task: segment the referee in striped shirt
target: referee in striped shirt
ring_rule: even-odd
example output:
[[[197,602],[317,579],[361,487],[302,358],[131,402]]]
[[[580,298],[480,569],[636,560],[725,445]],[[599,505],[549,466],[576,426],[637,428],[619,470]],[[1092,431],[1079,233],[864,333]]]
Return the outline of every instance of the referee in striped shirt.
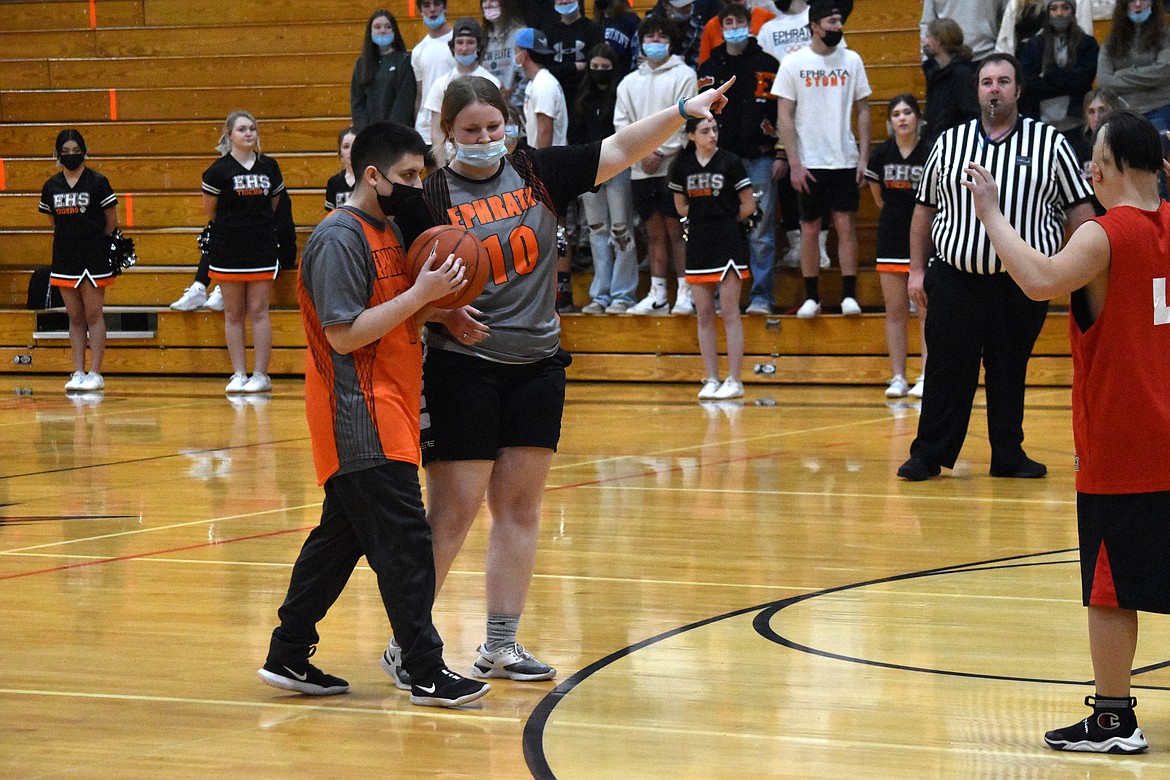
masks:
[[[898,477],[917,482],[938,475],[942,467],[953,468],[965,439],[982,362],[985,378],[992,477],[1043,478],[1048,469],[1024,454],[1022,424],[1027,363],[1047,313],[1047,302],[1031,301],[1004,270],[983,225],[977,220],[972,195],[961,183],[964,169],[974,161],[990,171],[999,188],[1001,209],[1025,242],[1047,255],[1055,254],[1064,243],[1066,220],[1071,232],[1093,215],[1089,188],[1082,178],[1076,156],[1065,138],[1049,125],[1019,115],[1017,108],[1021,85],[1020,63],[1008,54],[992,54],[980,63],[977,82],[982,117],[944,132],[934,144],[924,170],[911,227],[909,292],[918,306],[927,308],[925,331],[928,356],[918,430],[907,461],[898,469]]]

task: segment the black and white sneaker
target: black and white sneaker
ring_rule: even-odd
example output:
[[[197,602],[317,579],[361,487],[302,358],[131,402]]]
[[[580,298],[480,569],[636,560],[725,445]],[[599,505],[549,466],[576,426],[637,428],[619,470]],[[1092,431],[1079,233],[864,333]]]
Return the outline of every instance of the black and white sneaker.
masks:
[[[1129,707],[1101,708],[1099,699],[1095,707],[1090,701],[1096,698],[1090,696],[1085,699],[1086,706],[1094,706],[1094,714],[1071,726],[1047,732],[1045,736],[1045,743],[1054,750],[1122,754],[1135,754],[1148,750],[1148,743],[1137,723],[1133,710],[1136,699],[1129,699]],[[1127,700],[1115,700],[1122,703]]]
[[[410,691],[412,687],[410,674],[402,667],[402,649],[392,637],[386,650],[380,660],[381,667],[393,680],[396,687],[401,690]]]
[[[414,681],[411,687],[411,703],[422,706],[457,707],[479,699],[491,690],[489,684],[466,678],[443,667],[427,680]]]
[[[539,681],[553,679],[556,675],[556,669],[538,660],[518,642],[505,645],[495,650],[488,650],[486,643],[479,646],[477,659],[472,666],[472,674],[479,678],[502,678],[520,681]]]
[[[346,693],[349,689],[348,681],[326,673],[306,661],[315,653],[316,647],[312,646],[304,660],[275,661],[270,659],[257,671],[262,680],[269,685],[281,689],[317,696],[335,695]]]

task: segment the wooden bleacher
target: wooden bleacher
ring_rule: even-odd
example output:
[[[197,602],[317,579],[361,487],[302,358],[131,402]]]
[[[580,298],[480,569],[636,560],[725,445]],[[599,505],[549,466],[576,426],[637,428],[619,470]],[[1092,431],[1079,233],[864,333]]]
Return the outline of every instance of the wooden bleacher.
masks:
[[[67,341],[35,336],[58,325],[60,318],[23,309],[31,269],[49,262],[52,234],[36,207],[41,185],[54,171],[51,142],[62,127],[78,127],[94,156],[87,163],[109,176],[119,197],[120,222],[137,243],[139,262],[108,291],[109,311],[147,326],[128,338],[112,338],[107,346],[106,373],[229,373],[220,315],[208,312],[178,313],[165,308],[190,282],[199,256],[194,239],[204,222],[198,194],[200,174],[212,160],[223,117],[240,107],[258,116],[263,150],[278,159],[292,195],[301,244],[323,213],[323,183],[337,170],[336,134],[348,124],[348,88],[365,21],[376,3],[348,1],[285,0],[278,5],[228,3],[223,0],[11,0],[0,3],[0,292],[0,372],[67,373],[72,368]],[[872,265],[877,212],[866,193],[858,220],[862,262],[858,298],[873,313],[850,319],[829,315],[808,322],[789,317],[745,317],[746,363],[774,365],[775,374],[745,375],[750,381],[880,383],[888,377],[879,286]],[[565,347],[575,354],[572,378],[690,382],[701,374],[693,318],[569,317],[563,319]],[[859,3],[847,29],[851,47],[863,55],[874,91],[870,106],[875,136],[885,134],[885,101],[899,91],[925,91],[917,56],[919,0]],[[301,373],[303,344],[292,273],[278,279],[274,296],[274,373]],[[1053,314],[1038,345],[1029,380],[1039,384],[1066,384],[1070,377],[1063,317]],[[804,295],[797,272],[778,272],[777,302],[797,305]],[[398,21],[409,45],[423,37],[424,25],[404,11]],[[478,0],[451,0],[448,18],[478,14]],[[839,276],[829,271],[822,282],[827,302],[839,300]],[[573,279],[579,304],[587,301],[588,274]],[[265,54],[244,53],[243,40]]]

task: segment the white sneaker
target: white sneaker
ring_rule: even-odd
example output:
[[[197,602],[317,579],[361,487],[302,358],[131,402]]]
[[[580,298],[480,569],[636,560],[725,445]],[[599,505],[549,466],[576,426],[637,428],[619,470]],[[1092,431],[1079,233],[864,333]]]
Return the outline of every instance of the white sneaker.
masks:
[[[841,302],[841,310],[843,315],[848,316],[856,316],[861,314],[861,307],[855,299],[851,297],[846,297]]]
[[[224,311],[224,303],[221,288],[218,284],[209,296],[208,295],[204,306],[210,310],[220,312]]]
[[[695,315],[695,307],[689,289],[684,293],[680,293],[677,298],[674,307],[669,311],[673,315]]]
[[[915,384],[908,390],[907,394],[912,397],[918,398],[922,398],[924,389],[924,377],[920,374]]]
[[[788,267],[800,268],[801,252],[800,246],[801,238],[801,234],[799,230],[791,230],[786,232],[788,248],[781,260],[781,265]]]
[[[595,300],[580,309],[582,314],[598,315],[606,313],[607,306]]]
[[[909,386],[907,380],[901,375],[894,375],[889,381],[888,386],[885,392],[885,396],[889,398],[900,398],[906,396],[909,390]]]
[[[605,314],[622,314],[627,313],[631,305],[621,301],[613,301],[605,309]]]
[[[796,317],[804,319],[810,319],[815,317],[821,313],[821,303],[812,299],[806,299],[797,312]]]
[[[181,311],[193,311],[204,306],[208,299],[206,287],[201,282],[194,282],[190,287],[186,288],[183,295],[169,306],[172,310]]]
[[[82,390],[82,384],[86,379],[88,375],[84,372],[80,371],[74,371],[63,388],[67,391],[78,390]]]
[[[225,389],[225,392],[230,393],[235,393],[244,392],[245,385],[249,380],[247,375],[243,373],[236,373],[231,376],[230,380]]]
[[[714,378],[707,378],[702,381],[702,387],[697,396],[699,400],[713,400],[717,397],[716,393],[721,387],[719,380]]]
[[[479,655],[472,668],[472,676],[479,678],[501,678],[525,681],[547,680],[556,677],[556,669],[539,661],[519,643],[513,643],[502,647],[494,651],[488,651],[485,644],[478,648]]]
[[[713,397],[717,400],[722,400],[734,398],[741,398],[744,394],[744,387],[741,381],[728,376],[718,388]]]
[[[259,372],[255,372],[243,385],[240,392],[251,393],[265,392],[271,390],[272,386],[271,380],[267,374]]]
[[[650,292],[642,301],[627,309],[626,313],[638,315],[661,316],[666,316],[670,314],[670,305],[668,301],[658,302],[654,294]]]
[[[402,651],[395,639],[391,637],[387,649],[380,660],[380,666],[393,679],[396,689],[410,691],[412,684],[411,677],[402,666]]]
[[[820,268],[823,270],[829,268],[831,264],[831,260],[827,252],[827,243],[828,231],[820,231],[818,243],[819,245]]]
[[[756,300],[751,302],[745,311],[746,314],[751,315],[771,315],[771,308],[766,301]]]
[[[104,389],[104,378],[98,373],[91,371],[84,376],[79,385],[78,389],[85,391],[94,391]]]

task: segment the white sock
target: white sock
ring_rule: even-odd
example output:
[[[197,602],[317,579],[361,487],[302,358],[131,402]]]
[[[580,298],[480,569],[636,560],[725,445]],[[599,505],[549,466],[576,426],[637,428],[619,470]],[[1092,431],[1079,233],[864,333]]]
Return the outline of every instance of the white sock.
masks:
[[[667,302],[667,286],[665,277],[652,277],[650,291],[655,296],[655,303],[662,304]]]

